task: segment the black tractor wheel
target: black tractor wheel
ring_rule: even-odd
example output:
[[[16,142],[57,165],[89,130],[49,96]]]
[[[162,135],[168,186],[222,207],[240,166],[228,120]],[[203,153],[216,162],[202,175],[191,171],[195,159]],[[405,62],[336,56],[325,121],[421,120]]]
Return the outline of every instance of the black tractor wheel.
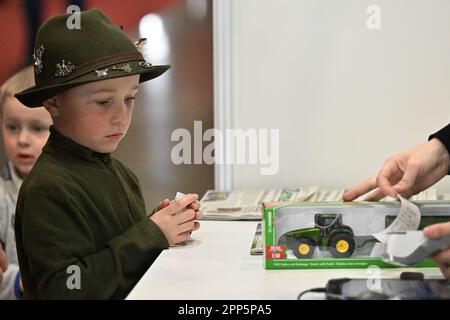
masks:
[[[316,249],[316,244],[314,240],[307,238],[301,238],[297,239],[292,239],[289,247],[293,252],[296,257],[300,259],[308,259],[312,257],[314,253],[315,247]]]
[[[346,258],[351,257],[355,249],[355,242],[353,237],[347,234],[342,233],[337,235],[332,238],[329,244],[329,250],[331,254],[332,254],[334,258]]]

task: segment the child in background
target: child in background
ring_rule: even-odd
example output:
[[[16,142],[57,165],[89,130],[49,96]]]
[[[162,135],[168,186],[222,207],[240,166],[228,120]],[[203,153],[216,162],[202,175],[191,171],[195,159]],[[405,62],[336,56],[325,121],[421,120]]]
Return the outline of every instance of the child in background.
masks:
[[[0,120],[4,146],[7,158],[0,180],[0,240],[4,245],[8,262],[7,269],[3,276],[3,282],[0,286],[0,299],[17,299],[21,298],[20,274],[19,270],[14,232],[14,220],[17,198],[23,178],[30,172],[49,136],[49,127],[51,123],[51,118],[44,108],[30,109],[21,104],[14,96],[17,92],[33,87],[34,83],[33,67],[27,67],[16,74],[4,83],[0,90]]]

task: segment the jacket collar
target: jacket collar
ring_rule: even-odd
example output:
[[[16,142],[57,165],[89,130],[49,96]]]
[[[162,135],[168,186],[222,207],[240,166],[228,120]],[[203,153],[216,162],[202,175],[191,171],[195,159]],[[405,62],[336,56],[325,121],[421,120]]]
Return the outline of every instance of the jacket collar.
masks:
[[[7,166],[10,173],[11,180],[14,186],[17,190],[17,191],[19,190],[23,180],[22,180],[16,172],[13,165],[11,161],[8,161]]]
[[[14,193],[17,194],[19,190],[22,183],[22,179],[18,176],[11,161],[7,161],[5,165],[4,166],[3,171],[1,175],[4,181],[8,183]]]
[[[61,152],[72,155],[87,161],[92,162],[108,162],[112,159],[110,153],[102,153],[94,151],[88,148],[81,145],[59,133],[52,124],[50,127],[50,135],[48,140],[46,144],[43,149],[43,151],[53,154],[60,154]]]

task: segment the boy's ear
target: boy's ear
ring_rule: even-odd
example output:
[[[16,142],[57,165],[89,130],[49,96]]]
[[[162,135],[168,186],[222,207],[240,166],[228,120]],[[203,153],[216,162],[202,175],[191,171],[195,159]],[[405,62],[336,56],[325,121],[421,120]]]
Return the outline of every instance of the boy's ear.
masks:
[[[43,105],[45,109],[49,112],[52,118],[57,118],[59,115],[60,114],[59,105],[56,97],[54,97],[45,101],[44,101]]]

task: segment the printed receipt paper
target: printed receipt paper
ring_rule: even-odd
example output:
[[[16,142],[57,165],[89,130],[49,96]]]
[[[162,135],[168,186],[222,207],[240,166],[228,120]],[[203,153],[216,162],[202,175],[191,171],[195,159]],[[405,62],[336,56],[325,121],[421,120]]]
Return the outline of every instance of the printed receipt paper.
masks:
[[[399,195],[401,205],[399,213],[394,221],[387,228],[380,232],[373,235],[376,239],[383,243],[387,243],[388,233],[397,232],[402,232],[410,230],[417,230],[419,226],[421,218],[421,213],[418,207],[412,202],[406,199]]]

